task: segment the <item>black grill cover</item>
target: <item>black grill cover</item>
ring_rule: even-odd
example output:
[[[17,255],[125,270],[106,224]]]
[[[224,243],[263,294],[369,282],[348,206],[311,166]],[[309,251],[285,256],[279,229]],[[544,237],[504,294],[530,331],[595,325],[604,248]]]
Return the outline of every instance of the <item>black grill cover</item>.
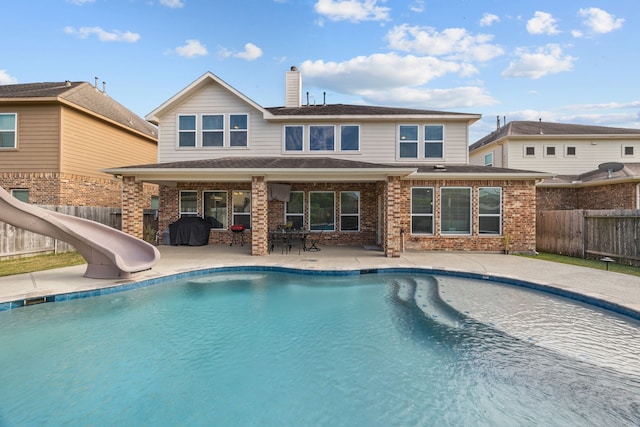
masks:
[[[200,246],[208,244],[211,225],[205,220],[199,217],[184,217],[169,225],[170,243],[172,245],[179,245]]]

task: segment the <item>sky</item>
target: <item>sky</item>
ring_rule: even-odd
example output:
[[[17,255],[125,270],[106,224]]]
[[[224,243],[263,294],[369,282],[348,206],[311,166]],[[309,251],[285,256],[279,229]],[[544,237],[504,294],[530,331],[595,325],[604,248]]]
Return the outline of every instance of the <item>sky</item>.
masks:
[[[632,0],[212,0],[3,0],[0,35],[4,41],[0,54],[0,84],[69,81],[97,82],[113,99],[143,117],[208,71],[264,107],[284,106],[285,73],[294,65],[302,72],[304,102],[323,103],[363,104],[482,114],[482,119],[470,127],[470,144],[496,129],[497,120],[537,120],[633,128],[640,128],[639,54],[637,45],[640,38],[640,1]]]

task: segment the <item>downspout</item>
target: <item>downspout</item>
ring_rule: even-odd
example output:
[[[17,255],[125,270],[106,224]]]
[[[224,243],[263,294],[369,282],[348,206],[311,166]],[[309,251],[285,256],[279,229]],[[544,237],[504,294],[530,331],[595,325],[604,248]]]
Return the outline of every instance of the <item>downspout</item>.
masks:
[[[638,184],[636,184],[635,189],[635,209],[640,209],[640,183]]]

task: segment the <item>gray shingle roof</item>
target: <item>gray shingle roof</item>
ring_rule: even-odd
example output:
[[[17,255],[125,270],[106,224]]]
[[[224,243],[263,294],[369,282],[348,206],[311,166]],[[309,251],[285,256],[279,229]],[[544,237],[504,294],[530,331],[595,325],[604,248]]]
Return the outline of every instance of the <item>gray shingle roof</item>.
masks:
[[[588,125],[559,123],[539,121],[512,121],[493,132],[480,139],[471,145],[469,149],[472,151],[490,143],[509,136],[559,135],[640,135],[640,129],[622,128]]]
[[[469,115],[465,113],[448,112],[440,111],[403,108],[341,104],[322,104],[320,105],[306,105],[296,108],[274,107],[265,108],[267,111],[276,116],[296,116],[319,115],[370,115],[374,116],[379,115],[459,115]]]
[[[14,101],[49,98],[54,99],[58,98],[77,105],[92,112],[153,138],[157,140],[157,129],[153,126],[87,82],[45,82],[41,83],[33,83],[9,85],[0,85],[0,102]]]

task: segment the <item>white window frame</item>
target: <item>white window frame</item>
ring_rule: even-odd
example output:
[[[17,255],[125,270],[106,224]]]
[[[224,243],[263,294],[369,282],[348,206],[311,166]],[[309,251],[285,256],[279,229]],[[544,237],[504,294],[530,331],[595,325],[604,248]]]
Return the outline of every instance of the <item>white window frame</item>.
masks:
[[[622,145],[622,157],[634,157],[635,155],[635,147],[632,145]],[[627,149],[628,148],[632,149],[631,150],[631,153],[629,154],[626,153]]]
[[[304,228],[304,216],[305,196],[304,191],[291,191],[290,195],[299,194],[303,195],[302,196],[301,212],[289,212],[289,201],[285,202],[284,211],[284,222],[285,224],[291,221],[293,224],[292,218],[299,218],[302,225],[303,226],[299,228]]]
[[[573,158],[573,157],[577,157],[577,147],[574,145],[565,145],[564,150],[564,157]],[[569,153],[569,149],[573,149],[574,153],[572,154]]]
[[[473,226],[472,203],[473,205],[473,192],[472,187],[462,186],[448,186],[446,187],[440,187],[440,193],[439,197],[440,203],[440,219],[439,217],[440,234],[444,236],[468,236],[472,234]],[[460,232],[459,230],[443,230],[443,226],[444,222],[443,217],[446,209],[444,199],[443,193],[447,190],[453,190],[456,189],[458,190],[463,189],[468,191],[469,201],[467,208],[468,215],[469,221],[469,230],[464,232]]]
[[[410,213],[411,217],[411,235],[434,235],[435,227],[435,187],[412,187],[411,190]],[[414,190],[430,190],[432,199],[431,202],[431,213],[422,213],[424,212],[414,213],[413,208]],[[431,232],[414,232],[414,217],[423,217],[430,218],[431,222]]]
[[[308,205],[309,219],[308,221],[309,231],[313,232],[328,231],[335,231],[336,219],[336,196],[335,191],[310,191],[308,198]],[[330,228],[314,228],[311,217],[313,213],[312,208],[313,198],[314,194],[322,194],[329,193],[333,194],[333,199],[332,218],[330,218],[330,222],[326,224],[330,224],[333,226]]]
[[[397,127],[397,160],[407,160],[414,161],[420,158],[420,125],[416,124],[399,124]],[[416,140],[411,139],[411,140],[402,139],[401,130],[404,127],[416,127]],[[416,154],[410,157],[401,155],[401,149],[402,145],[407,145],[409,144],[414,145]]]
[[[13,146],[9,146],[5,147],[0,146],[0,150],[14,150],[18,148],[18,113],[2,112],[0,116],[13,116],[14,125],[13,129],[0,129],[0,134],[8,133],[13,132]]]
[[[555,158],[557,155],[557,147],[554,145],[545,145],[544,148],[544,157],[553,158]],[[554,153],[552,154],[550,154],[548,153],[549,149],[553,149]]]
[[[224,230],[228,230],[228,219],[229,207],[228,190],[204,190],[202,196],[202,215],[205,220],[209,217],[213,217],[213,215],[207,215],[205,203],[207,199],[207,194],[216,193],[222,195],[225,202],[224,222],[222,227],[215,227],[211,224],[211,230],[218,231]]]
[[[198,147],[198,114],[178,114],[176,118],[176,126],[177,134],[176,143],[176,147],[180,149],[192,149]],[[190,129],[182,130],[180,127],[180,119],[183,117],[193,117],[195,121],[195,125],[194,129]],[[182,134],[193,134],[194,141],[194,145],[181,145],[180,138]]]
[[[361,126],[357,124],[341,124],[339,127],[339,145],[340,143],[339,151],[346,153],[355,153],[360,152],[361,130]],[[352,127],[356,128],[358,133],[357,138],[357,149],[344,149],[342,138],[343,136],[342,132],[344,128],[349,128],[347,127]]]
[[[197,135],[200,135],[200,140],[196,142],[196,147],[200,147],[208,149],[224,148],[226,140],[225,135],[225,129],[226,115],[219,113],[204,113],[200,114],[200,118],[199,122],[200,126],[199,132],[197,132]],[[222,129],[204,129],[204,118],[207,116],[218,116],[222,118]],[[213,133],[222,135],[222,145],[204,145],[204,137],[205,133]]]
[[[247,113],[238,112],[240,113],[228,113],[228,131],[229,135],[228,140],[229,142],[227,148],[238,149],[244,149],[249,147],[249,133],[250,115]],[[246,116],[246,128],[232,128],[231,121],[233,116]],[[232,133],[244,133],[246,136],[246,143],[243,145],[232,145]]]
[[[320,153],[335,152],[337,145],[336,125],[328,124],[314,124],[312,125],[308,125],[307,134],[308,132],[308,151],[312,153]],[[314,149],[313,147],[312,132],[312,128],[333,128],[333,148],[329,149]]]
[[[426,159],[444,159],[444,154],[445,128],[445,124],[433,123],[428,123],[423,125],[422,130],[424,132],[423,139],[423,152],[422,157]],[[438,140],[427,140],[427,133],[426,131],[427,127],[441,127],[442,131],[442,139]],[[442,155],[439,157],[427,157],[426,153],[428,152],[426,148],[428,144],[439,144],[442,152]]]
[[[494,166],[493,157],[493,152],[490,152],[484,155],[484,166]]]
[[[30,197],[29,189],[23,188],[16,188],[10,190],[11,195],[15,198],[23,202],[28,203],[29,203],[29,195]]]
[[[481,236],[491,236],[502,235],[503,216],[502,214],[503,192],[502,187],[483,187],[478,187],[478,234]],[[480,199],[480,194],[483,189],[498,189],[499,191],[500,202],[499,203],[499,213],[481,213],[480,208],[481,210]],[[480,228],[480,218],[484,217],[498,217],[499,222],[498,231],[497,233],[489,232],[483,232]]]
[[[361,208],[360,210],[361,199],[361,195],[360,191],[341,191],[339,195],[340,197],[340,210],[339,214],[340,218],[340,232],[360,232],[360,216]],[[342,196],[347,193],[356,194],[357,198],[357,205],[356,212],[349,212],[345,213],[343,209],[342,200]],[[343,218],[347,218],[356,218],[357,225],[355,229],[343,229]]]
[[[180,217],[193,217],[198,216],[198,190],[180,190],[179,195],[179,213]],[[187,193],[191,193],[195,194],[195,212],[191,211],[185,211],[183,208],[183,194]]]
[[[252,219],[252,203],[251,190],[233,190],[232,193],[231,205],[232,205],[232,225],[241,224],[237,222],[236,217],[240,216],[244,217],[248,215],[249,219],[247,229],[251,229]],[[236,196],[243,196],[249,199],[248,210],[246,204],[243,204],[242,210],[236,210],[236,206],[235,199]]]
[[[534,146],[524,146],[523,149],[523,156],[525,157],[534,158],[536,155],[536,147]],[[533,150],[533,154],[528,154],[526,150],[530,148]]]
[[[305,125],[283,125],[283,145],[282,147],[283,153],[299,153],[305,151]],[[301,133],[301,144],[300,149],[296,150],[297,149],[287,149],[287,129],[292,128],[300,129]]]

